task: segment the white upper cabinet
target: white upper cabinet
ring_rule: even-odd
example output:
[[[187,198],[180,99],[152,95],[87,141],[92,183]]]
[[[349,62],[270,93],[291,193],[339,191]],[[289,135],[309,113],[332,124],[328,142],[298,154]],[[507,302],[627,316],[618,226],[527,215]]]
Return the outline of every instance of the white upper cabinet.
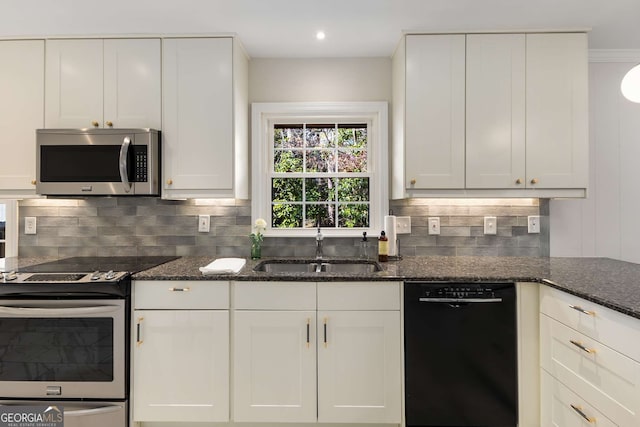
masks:
[[[163,195],[169,198],[196,197],[227,197],[246,198],[248,189],[247,137],[248,131],[248,59],[234,38],[169,38],[163,40],[163,124],[164,184]]]
[[[466,188],[525,188],[525,46],[526,42],[524,34],[475,34],[467,36],[466,65]]]
[[[14,196],[35,195],[35,163],[36,159],[35,140],[35,130],[43,126],[44,80],[44,40],[22,40],[20,41],[0,41],[0,111],[0,151],[5,159],[10,157],[12,161],[4,161],[0,170],[0,194]]]
[[[464,188],[465,112],[465,35],[438,35],[429,37],[419,36],[406,36],[406,59],[405,150],[404,157],[406,165],[405,179],[407,188],[423,189],[430,188],[451,189]]]
[[[585,197],[588,172],[587,38],[584,33],[539,33],[533,34],[500,34],[406,35],[393,57],[393,89],[392,198],[445,196],[540,197]]]
[[[540,188],[586,188],[588,179],[588,60],[587,37],[583,32],[573,34],[527,34],[526,106],[527,184]]]
[[[46,47],[46,67],[45,126],[49,128],[86,128],[91,127],[148,128],[161,129],[160,39],[65,39],[63,40],[48,40]]]

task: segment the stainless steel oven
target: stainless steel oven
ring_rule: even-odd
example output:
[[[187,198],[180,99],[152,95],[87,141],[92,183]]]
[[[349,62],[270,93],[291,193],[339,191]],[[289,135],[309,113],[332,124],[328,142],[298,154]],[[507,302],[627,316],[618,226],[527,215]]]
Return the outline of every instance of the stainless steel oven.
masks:
[[[125,330],[126,311],[124,299],[22,299],[18,300],[0,300],[0,395],[4,398],[51,398],[126,399],[126,343]]]
[[[0,277],[0,405],[29,405],[38,404],[64,407],[64,427],[128,427],[130,335],[130,316],[131,274],[166,262],[177,257],[155,256],[151,257],[74,257],[5,272]]]

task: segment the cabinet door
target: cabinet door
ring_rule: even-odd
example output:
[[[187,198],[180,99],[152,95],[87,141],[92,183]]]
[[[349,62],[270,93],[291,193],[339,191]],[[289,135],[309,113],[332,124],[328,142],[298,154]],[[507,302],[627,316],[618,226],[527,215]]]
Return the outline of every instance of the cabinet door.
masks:
[[[401,422],[401,355],[400,316],[399,311],[318,311],[318,422],[370,423],[392,423],[396,424]]]
[[[48,40],[46,44],[45,101],[45,127],[52,128],[86,128],[93,127],[96,121],[100,127],[103,117],[103,40],[93,39],[89,40]]]
[[[110,39],[104,41],[104,120],[103,127],[109,127],[110,122],[112,127],[126,128],[146,128],[161,129],[161,48],[159,39]]]
[[[192,196],[205,195],[212,190],[225,190],[231,196],[233,188],[233,148],[232,42],[231,38],[200,38],[196,39],[165,39],[163,43],[163,138],[165,193],[173,197],[172,191]]]
[[[588,121],[587,38],[586,34],[528,34],[526,40],[526,95],[527,185],[533,188],[586,188],[588,176]]]
[[[316,372],[315,311],[235,311],[234,316],[234,402],[233,419],[237,422],[316,422]]]
[[[35,129],[43,127],[44,79],[44,40],[25,40],[23,41],[4,41],[0,42],[0,112],[0,152],[4,153],[5,160],[9,155],[12,161],[4,161],[0,170],[0,191],[16,192],[14,194],[32,194],[36,191],[32,182],[36,176]]]
[[[475,34],[467,35],[466,82],[466,188],[525,188],[525,34]]]
[[[408,35],[406,39],[406,67],[405,166],[405,184],[407,189],[457,189],[464,188],[465,150],[465,35]]]
[[[616,427],[617,425],[603,415],[596,409],[575,393],[556,380],[544,370],[541,370],[541,426],[558,427],[584,427],[588,426],[605,427]]]
[[[225,310],[135,310],[134,315],[134,344],[132,348],[133,358],[133,417],[134,421],[183,422],[208,422],[227,421],[229,417],[229,312]]]

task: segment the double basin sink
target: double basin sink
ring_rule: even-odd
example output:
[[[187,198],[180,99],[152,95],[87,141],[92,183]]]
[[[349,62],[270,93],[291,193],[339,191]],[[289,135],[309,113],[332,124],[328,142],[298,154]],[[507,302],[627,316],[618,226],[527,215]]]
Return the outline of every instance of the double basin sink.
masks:
[[[266,260],[261,262],[254,267],[254,271],[272,273],[315,273],[317,274],[328,273],[341,274],[339,273],[354,274],[372,274],[383,270],[382,266],[377,262],[368,260]]]

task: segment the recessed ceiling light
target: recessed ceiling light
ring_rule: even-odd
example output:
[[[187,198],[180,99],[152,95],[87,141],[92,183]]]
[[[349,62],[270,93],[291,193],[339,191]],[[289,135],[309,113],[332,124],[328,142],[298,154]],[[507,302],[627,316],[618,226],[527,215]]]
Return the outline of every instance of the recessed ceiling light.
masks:
[[[326,37],[324,32],[322,31],[318,31],[316,34],[317,41],[318,40],[324,40],[325,38]]]

